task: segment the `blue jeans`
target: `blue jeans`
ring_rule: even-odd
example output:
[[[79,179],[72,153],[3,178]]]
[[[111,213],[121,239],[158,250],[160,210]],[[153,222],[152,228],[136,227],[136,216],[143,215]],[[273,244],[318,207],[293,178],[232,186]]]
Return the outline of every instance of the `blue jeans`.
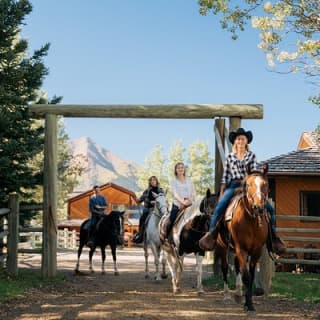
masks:
[[[231,200],[235,193],[235,189],[239,187],[240,183],[235,181],[231,181],[230,183],[223,194],[216,207],[211,218],[210,226],[209,231],[212,231],[215,227],[216,226],[218,221],[225,212]],[[273,230],[275,227],[275,210],[271,205],[268,200],[266,203],[267,210],[271,215],[271,223]]]
[[[226,189],[223,194],[214,210],[213,214],[211,218],[210,226],[209,230],[212,231],[215,227],[216,226],[218,221],[225,212],[231,200],[235,193],[235,189],[239,187],[241,182],[231,181]]]

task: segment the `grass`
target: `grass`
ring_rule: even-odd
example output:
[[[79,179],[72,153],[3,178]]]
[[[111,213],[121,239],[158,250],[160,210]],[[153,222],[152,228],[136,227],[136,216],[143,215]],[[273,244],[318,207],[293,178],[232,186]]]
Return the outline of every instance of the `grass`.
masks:
[[[15,297],[22,295],[32,288],[39,288],[51,285],[55,283],[60,282],[64,280],[64,276],[62,274],[58,274],[54,277],[50,279],[43,279],[41,275],[41,270],[29,269],[19,269],[19,274],[15,277],[10,277],[2,268],[0,271],[0,302],[2,302]]]
[[[277,272],[274,277],[272,281],[272,290],[271,297],[280,297],[287,298],[300,301],[316,303],[320,303],[320,274],[295,274],[291,273]],[[222,276],[210,278],[204,281],[204,285],[212,286],[221,289],[223,288],[223,283]],[[231,290],[235,288],[235,280],[234,276],[231,276],[229,281]]]

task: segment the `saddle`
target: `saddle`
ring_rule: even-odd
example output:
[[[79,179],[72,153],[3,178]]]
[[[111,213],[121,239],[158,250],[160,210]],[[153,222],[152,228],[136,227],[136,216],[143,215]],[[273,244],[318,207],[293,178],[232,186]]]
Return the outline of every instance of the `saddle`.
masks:
[[[232,219],[235,209],[238,205],[240,201],[243,196],[243,194],[236,194],[231,200],[229,205],[226,210],[225,215],[225,222],[232,220]]]
[[[160,238],[161,242],[165,242],[167,226],[169,222],[169,220],[170,214],[163,216],[161,220],[160,221],[159,226]],[[169,243],[173,244],[174,243],[173,238],[173,231],[182,218],[184,213],[187,208],[188,207],[183,207],[179,212],[174,222],[171,230],[168,236],[168,239]]]

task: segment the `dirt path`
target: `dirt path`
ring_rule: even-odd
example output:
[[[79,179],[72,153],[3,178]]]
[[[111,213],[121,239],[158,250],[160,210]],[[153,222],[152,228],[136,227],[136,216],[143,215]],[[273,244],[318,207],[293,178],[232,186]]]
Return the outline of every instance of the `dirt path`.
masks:
[[[95,274],[88,274],[87,252],[83,253],[81,268],[83,275],[75,275],[73,271],[76,261],[76,251],[68,251],[60,252],[58,256],[58,268],[66,273],[67,281],[62,284],[40,290],[34,290],[24,297],[20,297],[0,306],[0,320],[6,320],[23,319],[21,320],[48,319],[52,320],[61,319],[105,319],[114,320],[118,319],[139,320],[174,319],[180,320],[195,319],[199,320],[210,319],[238,320],[248,318],[240,305],[234,303],[224,304],[222,300],[222,292],[212,288],[205,288],[207,293],[202,297],[198,297],[193,286],[195,282],[194,263],[194,257],[187,257],[182,282],[183,294],[175,295],[171,294],[171,282],[170,277],[158,283],[144,278],[144,260],[142,248],[118,250],[118,263],[120,275],[114,277],[109,250],[107,257],[107,274],[101,275],[100,271],[100,254],[95,255],[94,262]],[[275,319],[279,320],[304,319],[320,319],[320,305],[313,305],[293,302],[283,299],[253,297],[257,311],[254,315],[250,315],[250,319]],[[21,267],[39,266],[38,257],[24,256],[20,263]],[[209,267],[205,267],[205,277],[209,276]]]

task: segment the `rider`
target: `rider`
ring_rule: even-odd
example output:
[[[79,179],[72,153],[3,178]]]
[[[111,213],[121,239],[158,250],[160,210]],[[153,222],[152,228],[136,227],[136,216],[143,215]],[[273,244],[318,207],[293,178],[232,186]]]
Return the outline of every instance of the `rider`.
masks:
[[[174,178],[170,182],[170,187],[173,197],[173,201],[172,208],[170,214],[169,220],[166,231],[166,239],[168,239],[170,233],[176,218],[179,212],[188,207],[191,206],[195,199],[195,190],[194,186],[192,182],[186,175],[186,169],[184,163],[178,162],[174,168]]]
[[[144,202],[144,206],[143,213],[140,218],[139,223],[139,230],[135,235],[133,239],[134,244],[135,243],[140,243],[143,241],[143,237],[145,228],[145,223],[148,216],[152,208],[154,208],[155,201],[155,197],[153,193],[158,194],[163,192],[162,187],[161,189],[159,181],[156,176],[151,176],[148,180],[148,188],[144,191],[142,195],[137,201],[139,203]]]
[[[90,198],[89,205],[89,210],[91,214],[91,215],[88,240],[87,244],[90,248],[94,246],[94,241],[96,228],[97,224],[101,217],[105,214],[105,210],[107,209],[108,205],[108,203],[106,199],[102,194],[100,189],[97,185],[93,187],[94,195]]]
[[[241,182],[246,175],[246,166],[250,166],[251,172],[257,169],[257,162],[255,154],[249,150],[249,145],[253,138],[252,131],[246,131],[242,128],[239,128],[238,130],[229,134],[229,139],[232,145],[232,152],[227,157],[223,175],[221,182],[221,186],[219,200],[211,218],[211,221],[209,230],[199,241],[200,247],[206,250],[213,250],[215,246],[218,233],[219,225],[230,202],[235,193],[236,188],[240,187]],[[285,246],[281,240],[276,234],[275,227],[275,213],[274,209],[268,201],[266,203],[267,210],[271,215],[271,232],[274,252],[281,255],[285,250]]]

